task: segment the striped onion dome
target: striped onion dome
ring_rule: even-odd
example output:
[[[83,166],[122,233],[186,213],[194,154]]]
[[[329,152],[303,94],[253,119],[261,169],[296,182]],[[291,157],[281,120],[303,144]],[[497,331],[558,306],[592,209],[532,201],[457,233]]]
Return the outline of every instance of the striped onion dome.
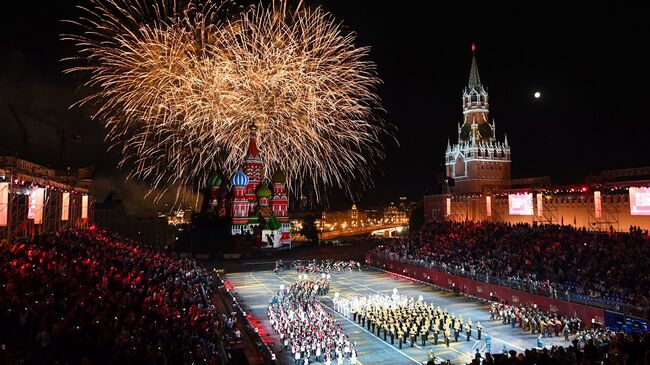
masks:
[[[271,191],[266,183],[262,182],[257,190],[257,196],[260,198],[270,198],[272,195],[272,191]]]
[[[249,182],[249,178],[240,168],[231,179],[231,184],[234,186],[247,186]]]
[[[220,186],[222,182],[221,176],[217,173],[208,179],[207,185],[210,187],[216,186]]]

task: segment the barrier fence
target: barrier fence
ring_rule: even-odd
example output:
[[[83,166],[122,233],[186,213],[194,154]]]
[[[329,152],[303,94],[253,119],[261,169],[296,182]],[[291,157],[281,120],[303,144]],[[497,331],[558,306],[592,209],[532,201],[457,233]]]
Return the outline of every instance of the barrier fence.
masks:
[[[264,365],[272,365],[276,363],[276,356],[274,351],[269,347],[268,340],[263,337],[259,330],[258,324],[252,323],[252,316],[243,309],[233,291],[233,287],[228,281],[217,276],[219,281],[224,285],[227,298],[231,304],[233,310],[237,313],[238,319],[243,321],[248,336],[254,341],[256,349],[261,357],[261,360]]]
[[[429,263],[418,260],[410,260],[388,255],[371,254],[366,257],[368,264],[381,268],[388,271],[403,275],[447,289],[486,300],[504,301],[508,304],[535,304],[543,310],[568,315],[576,314],[587,326],[591,325],[592,319],[599,323],[603,322],[605,309],[643,318],[647,318],[647,308],[617,303],[610,303],[604,300],[600,301],[586,300],[570,293],[558,293],[542,290],[530,284],[509,280],[499,279]]]

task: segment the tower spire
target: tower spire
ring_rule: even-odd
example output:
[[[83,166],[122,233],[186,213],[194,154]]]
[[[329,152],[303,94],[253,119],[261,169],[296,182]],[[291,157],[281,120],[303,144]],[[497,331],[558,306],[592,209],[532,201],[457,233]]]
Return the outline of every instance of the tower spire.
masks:
[[[475,50],[476,48],[474,43],[472,43],[472,61],[470,73],[469,77],[468,86],[470,88],[475,88],[481,85],[480,79],[478,71],[476,58],[475,55]]]
[[[257,128],[255,124],[251,124],[249,131],[250,131],[249,136],[249,143],[247,151],[247,157],[257,158],[259,154],[259,152],[256,141],[257,139]]]

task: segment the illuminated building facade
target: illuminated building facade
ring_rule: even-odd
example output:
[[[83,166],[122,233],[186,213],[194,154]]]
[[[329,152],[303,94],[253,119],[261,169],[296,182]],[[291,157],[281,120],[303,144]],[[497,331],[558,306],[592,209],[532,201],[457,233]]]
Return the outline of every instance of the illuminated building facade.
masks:
[[[458,126],[458,143],[451,145],[449,141],[445,152],[446,182],[453,181],[442,194],[424,196],[424,219],[445,219],[457,221],[497,221],[515,223],[561,224],[601,231],[628,230],[632,225],[650,230],[650,168],[640,168],[605,171],[600,175],[587,178],[583,183],[571,186],[557,186],[547,177],[511,179],[510,170],[511,159],[510,146],[506,137],[500,143],[496,137],[495,122],[489,123],[489,101],[487,91],[481,83],[476,62],[475,49],[472,45],[473,56],[468,85],[463,92],[463,124]]]
[[[15,157],[0,156],[0,239],[14,239],[29,238],[39,234],[73,228],[85,228],[91,226],[94,218],[94,199],[90,190],[91,176],[91,169],[79,169],[78,173],[74,175],[49,168]]]
[[[368,221],[366,211],[360,211],[354,203],[350,210],[332,211],[323,211],[317,228],[326,231],[357,229],[368,226]]]
[[[400,207],[396,206],[392,203],[384,210],[383,221],[384,224],[408,224],[409,218],[407,212]]]
[[[219,217],[231,219],[231,234],[236,235],[252,234],[258,236],[264,246],[277,248],[291,243],[290,230],[291,225],[288,214],[288,197],[286,191],[286,178],[284,173],[277,170],[268,182],[263,175],[263,164],[257,144],[257,128],[253,125],[250,130],[249,144],[242,168],[238,169],[231,178],[229,186],[225,185],[219,174],[215,174],[208,182],[208,187],[206,191],[204,208],[218,213]]]
[[[489,117],[489,101],[488,92],[482,84],[479,76],[475,53],[475,48],[472,44],[472,61],[468,85],[464,88],[462,98],[463,122],[458,124],[458,141],[453,145],[448,141],[445,157],[446,175],[454,180],[454,192],[462,193],[479,192],[485,187],[501,187],[510,177],[510,147],[506,136],[501,143],[496,137],[496,126],[494,121],[490,122]]]

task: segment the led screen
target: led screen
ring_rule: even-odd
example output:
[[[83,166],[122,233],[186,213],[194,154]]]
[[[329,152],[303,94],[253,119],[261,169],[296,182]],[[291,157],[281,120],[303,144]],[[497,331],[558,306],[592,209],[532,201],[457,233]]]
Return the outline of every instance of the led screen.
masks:
[[[526,193],[522,194],[508,194],[509,212],[510,215],[533,215],[533,197],[532,193]]]
[[[650,188],[646,187],[635,188],[631,187],[629,190],[630,214],[633,215],[650,215]]]

